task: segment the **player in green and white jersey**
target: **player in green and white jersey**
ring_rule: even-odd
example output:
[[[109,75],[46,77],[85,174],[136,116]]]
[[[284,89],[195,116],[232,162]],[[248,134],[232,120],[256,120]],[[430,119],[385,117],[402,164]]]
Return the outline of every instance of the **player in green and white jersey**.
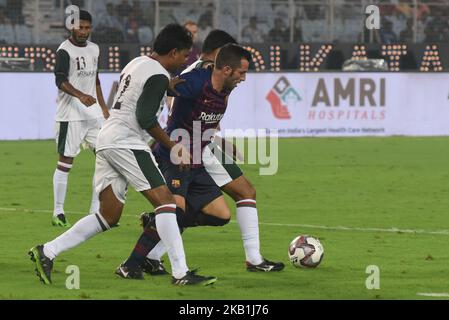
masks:
[[[79,154],[83,144],[95,151],[97,137],[103,121],[109,117],[109,112],[104,100],[98,75],[99,46],[87,40],[90,36],[92,24],[92,17],[87,11],[81,10],[79,28],[71,29],[71,36],[59,46],[56,56],[56,66],[54,71],[56,79],[56,84],[59,90],[57,103],[56,122],[56,140],[59,157],[56,169],[53,176],[54,206],[52,224],[58,226],[71,227],[65,215],[64,206],[66,196],[69,172],[73,165],[74,158]],[[98,195],[93,189],[90,213],[99,213]]]

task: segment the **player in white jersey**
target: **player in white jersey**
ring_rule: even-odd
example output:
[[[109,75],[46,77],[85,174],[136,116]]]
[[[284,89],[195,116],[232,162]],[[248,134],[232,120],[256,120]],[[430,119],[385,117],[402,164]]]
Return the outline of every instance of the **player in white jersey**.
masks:
[[[87,40],[90,34],[92,25],[92,16],[86,11],[80,9],[80,20],[78,29],[72,29],[70,38],[63,42],[59,47],[56,54],[55,81],[59,91],[57,104],[56,123],[56,139],[59,158],[53,178],[54,206],[52,224],[56,226],[71,227],[64,213],[64,204],[66,195],[69,171],[72,167],[74,158],[78,155],[82,144],[87,145],[90,149],[95,150],[97,136],[104,120],[110,116],[104,100],[98,75],[99,46]],[[99,202],[98,197],[93,186],[90,213],[99,213]]]
[[[187,267],[182,240],[176,218],[177,207],[173,196],[167,187],[147,143],[148,133],[154,137],[157,141],[171,150],[180,157],[181,165],[187,165],[190,161],[190,155],[186,148],[173,142],[161,128],[157,120],[158,111],[169,84],[169,72],[175,72],[185,62],[192,44],[191,34],[183,27],[174,23],[165,27],[156,38],[151,57],[146,56],[135,58],[123,70],[120,77],[120,83],[114,102],[110,117],[101,130],[98,136],[95,175],[95,183],[100,201],[100,212],[80,219],[74,226],[54,240],[31,248],[29,253],[36,266],[37,275],[43,283],[50,284],[53,259],[62,252],[80,244],[97,234],[109,229],[118,223],[124,206],[128,184],[142,194],[155,208],[157,225],[160,236],[167,250],[172,266],[172,283],[180,285],[198,284],[207,285],[215,282],[216,278],[197,275],[194,271],[189,271]],[[143,273],[120,265],[116,273],[121,277],[137,279],[143,279]],[[143,251],[139,253],[144,258],[148,252]]]

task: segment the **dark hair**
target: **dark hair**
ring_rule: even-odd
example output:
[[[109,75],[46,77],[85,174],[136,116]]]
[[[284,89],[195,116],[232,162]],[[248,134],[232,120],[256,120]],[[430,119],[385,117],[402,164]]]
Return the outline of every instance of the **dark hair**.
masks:
[[[227,44],[221,48],[218,53],[216,58],[215,65],[217,69],[221,69],[226,66],[230,66],[233,70],[241,66],[241,60],[244,59],[248,60],[250,63],[252,59],[251,53],[242,47],[238,45],[234,44]]]
[[[225,31],[216,29],[210,32],[205,39],[202,46],[202,53],[206,53],[207,54],[211,53],[215,50],[229,43],[237,44],[235,43],[237,43],[235,39],[229,34]]]
[[[84,10],[80,10],[80,20],[87,21],[91,23],[92,23],[92,17],[90,13],[88,11]]]
[[[184,27],[178,24],[169,24],[160,31],[155,40],[153,44],[153,49],[156,53],[160,55],[164,55],[168,54],[171,50],[176,49],[180,50],[187,49],[191,49],[193,42],[191,33]]]

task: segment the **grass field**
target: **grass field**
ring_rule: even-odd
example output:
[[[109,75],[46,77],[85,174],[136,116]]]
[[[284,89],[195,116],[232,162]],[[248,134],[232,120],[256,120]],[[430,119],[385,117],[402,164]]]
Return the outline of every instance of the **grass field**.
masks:
[[[170,284],[170,277],[146,277],[146,281],[130,281],[116,278],[113,272],[119,263],[127,257],[140,233],[137,214],[151,208],[140,194],[130,190],[120,226],[60,255],[55,261],[52,287],[39,283],[26,252],[31,246],[51,240],[63,231],[50,225],[52,205],[52,178],[56,161],[56,149],[53,141],[0,142],[0,299],[9,299],[430,299],[416,293],[449,293],[449,218],[449,139],[441,137],[431,138],[390,138],[312,139],[283,139],[279,146],[279,172],[273,176],[258,176],[258,166],[243,166],[244,171],[257,188],[262,252],[268,259],[287,262],[286,269],[278,274],[248,273],[244,267],[244,254],[238,226],[234,221],[224,227],[193,228],[183,234],[188,263],[192,267],[201,266],[201,273],[216,275],[220,280],[212,287],[176,287]],[[94,158],[90,152],[82,152],[75,162],[69,181],[66,209],[72,224],[89,209]],[[325,257],[319,268],[312,270],[298,270],[288,263],[287,246],[297,234],[311,234],[321,239],[325,249]],[[81,277],[80,290],[68,290],[65,286],[67,265],[79,265]],[[369,264],[380,267],[380,290],[366,290],[366,268]]]

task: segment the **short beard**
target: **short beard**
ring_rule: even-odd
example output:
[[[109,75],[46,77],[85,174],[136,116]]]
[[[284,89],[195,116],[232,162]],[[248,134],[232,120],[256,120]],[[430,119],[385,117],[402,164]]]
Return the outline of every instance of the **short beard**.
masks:
[[[87,39],[85,40],[80,41],[79,38],[76,37],[75,34],[72,34],[72,37],[77,44],[81,45],[86,43]]]

